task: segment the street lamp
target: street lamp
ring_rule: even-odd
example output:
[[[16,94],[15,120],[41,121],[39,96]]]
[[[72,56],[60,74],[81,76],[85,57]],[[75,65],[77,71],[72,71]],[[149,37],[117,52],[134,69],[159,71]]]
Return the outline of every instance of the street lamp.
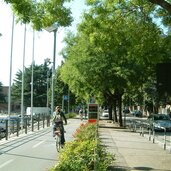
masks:
[[[11,88],[12,74],[12,64],[13,50],[13,45],[14,31],[14,19],[15,21],[14,16],[13,14],[12,24],[12,28],[11,41],[11,46],[10,61],[10,71],[9,82],[8,97],[8,119],[9,117],[8,124],[8,137],[10,134],[10,122],[11,108]],[[2,34],[1,35],[2,37]]]
[[[26,40],[26,30],[27,32],[26,28],[26,24],[25,23],[24,34],[24,40],[23,55],[23,63],[22,68],[23,66],[22,73],[22,84],[21,99],[21,128],[23,131],[23,121],[24,107],[24,80],[25,66],[25,54]]]
[[[34,131],[33,116],[33,89],[34,83],[33,85],[34,79],[34,75],[33,77],[34,71],[34,55],[35,41],[35,32],[33,28],[33,39],[32,54],[32,67],[31,82],[31,123],[32,131]]]
[[[54,23],[54,24],[47,28],[44,29],[49,32],[54,32],[54,43],[53,56],[53,60],[52,64],[53,62],[52,73],[52,88],[51,103],[51,113],[53,116],[54,106],[54,82],[55,68],[56,53],[56,33],[58,28],[58,24],[56,23]]]
[[[50,74],[50,70],[48,70],[47,73],[47,98],[46,103],[47,111],[49,111],[49,100],[48,96],[49,88],[49,80]]]

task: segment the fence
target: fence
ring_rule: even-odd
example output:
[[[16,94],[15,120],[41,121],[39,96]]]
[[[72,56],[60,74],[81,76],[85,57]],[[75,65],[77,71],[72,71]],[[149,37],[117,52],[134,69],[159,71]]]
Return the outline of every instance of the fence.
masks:
[[[0,119],[0,140],[5,138],[7,141],[9,137],[14,136],[19,136],[19,135],[24,133],[27,134],[27,133],[35,130],[39,130],[41,128],[48,127],[50,126],[50,122],[51,116],[48,114],[36,114],[31,120],[31,117],[29,116],[24,116],[23,119],[23,123],[21,123],[22,121],[21,117],[15,116],[13,116],[9,118],[5,117]]]
[[[165,151],[166,149],[170,151],[168,152],[171,152],[171,130],[168,130],[164,127],[157,126],[151,125],[145,121],[137,120],[130,120],[127,125],[127,126],[131,131],[136,132],[140,134],[140,136],[147,137],[149,141],[152,141],[152,143],[157,143],[162,146],[162,147]]]

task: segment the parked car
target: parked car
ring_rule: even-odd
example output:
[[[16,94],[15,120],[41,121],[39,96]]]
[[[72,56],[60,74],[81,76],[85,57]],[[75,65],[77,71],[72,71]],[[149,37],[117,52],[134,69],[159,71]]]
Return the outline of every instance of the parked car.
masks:
[[[109,111],[107,110],[103,110],[102,115],[101,113],[101,118],[104,119],[109,119]]]
[[[5,123],[6,117],[0,117],[0,128],[1,130],[5,130],[6,128],[6,121]]]
[[[152,114],[147,118],[147,122],[149,123],[149,127],[152,129],[153,127],[155,131],[164,131],[162,130],[166,129],[166,131],[171,131],[171,122],[170,117],[166,114]]]
[[[4,128],[0,127],[0,139],[4,138],[6,135],[6,130]]]
[[[127,114],[131,112],[130,111],[128,108],[125,108],[123,111],[123,113]]]
[[[138,110],[134,110],[131,112],[133,116],[138,117],[142,117],[142,111]]]
[[[10,122],[10,130],[13,134],[14,133],[17,131],[18,127],[17,128],[18,124],[17,126],[18,122],[20,125],[20,118],[17,116],[10,116],[10,120],[9,120],[8,116],[4,117],[0,117],[0,128],[1,128],[6,131],[7,124],[6,126],[7,122],[5,121],[8,121],[8,124]]]

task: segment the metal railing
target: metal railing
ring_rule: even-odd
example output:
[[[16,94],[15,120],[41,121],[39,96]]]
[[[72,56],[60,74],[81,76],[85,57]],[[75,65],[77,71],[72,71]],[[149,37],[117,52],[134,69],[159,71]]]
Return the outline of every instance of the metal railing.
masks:
[[[149,141],[152,141],[152,143],[157,143],[161,145],[164,150],[168,149],[171,154],[171,130],[168,131],[165,127],[155,126],[154,128],[154,125],[150,125],[148,122],[144,121],[136,120],[132,120],[127,126],[131,131],[136,132],[140,134],[140,136],[147,137]]]
[[[10,137],[15,136],[19,136],[19,135],[24,133],[26,134],[35,130],[38,130],[42,128],[49,127],[51,122],[50,123],[51,116],[48,114],[36,114],[32,120],[31,121],[31,117],[24,117],[23,120],[23,126],[21,129],[21,118],[19,117],[13,118],[7,119],[9,118],[0,119],[0,140],[5,138],[7,141]],[[10,122],[10,126],[9,124]]]

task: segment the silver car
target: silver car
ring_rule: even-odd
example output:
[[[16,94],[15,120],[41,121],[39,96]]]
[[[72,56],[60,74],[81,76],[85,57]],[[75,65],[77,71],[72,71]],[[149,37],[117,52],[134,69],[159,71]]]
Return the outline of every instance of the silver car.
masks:
[[[147,119],[148,122],[152,129],[152,127],[153,127],[155,131],[162,131],[166,130],[167,131],[171,131],[171,122],[170,117],[166,114],[151,114]]]
[[[103,110],[102,114],[101,115],[100,119],[109,119],[109,111],[107,110]]]

